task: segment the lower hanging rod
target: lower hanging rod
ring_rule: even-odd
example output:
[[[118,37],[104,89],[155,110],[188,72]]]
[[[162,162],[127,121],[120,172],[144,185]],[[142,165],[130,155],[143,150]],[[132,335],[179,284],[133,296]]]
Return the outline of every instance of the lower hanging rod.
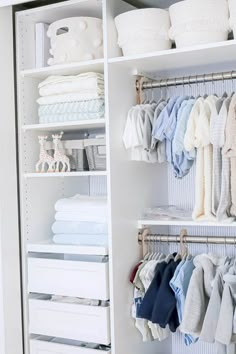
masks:
[[[219,81],[230,80],[236,79],[236,71],[232,71],[228,72],[222,72],[209,74],[205,74],[190,76],[173,78],[148,81],[143,81],[137,80],[136,85],[137,85],[137,89],[141,90],[157,88],[164,88],[172,86],[189,85],[194,84],[198,84],[202,83]]]
[[[236,236],[231,237],[215,236],[194,236],[184,235],[182,238],[183,241],[187,243],[209,244],[230,244],[235,246],[236,248]],[[170,235],[152,234],[148,234],[144,235],[143,233],[139,233],[138,240],[139,243],[145,242],[176,243],[181,242],[181,238],[180,235]]]

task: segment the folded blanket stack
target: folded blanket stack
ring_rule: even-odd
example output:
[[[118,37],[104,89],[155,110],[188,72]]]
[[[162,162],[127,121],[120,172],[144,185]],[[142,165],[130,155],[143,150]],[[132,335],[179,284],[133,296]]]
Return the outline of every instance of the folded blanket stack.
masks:
[[[55,215],[55,221],[52,226],[52,230],[54,234],[53,239],[54,243],[61,244],[91,245],[107,245],[107,236],[108,232],[107,223],[108,214],[107,205],[107,201],[105,197],[91,197],[79,195],[76,195],[71,198],[64,198],[57,201],[55,205],[56,214]]]
[[[39,105],[38,114],[40,123],[50,123],[74,121],[89,119],[96,119],[103,118],[105,113],[104,94],[104,78],[103,74],[90,72],[92,73],[85,73],[74,76],[50,76],[38,85],[40,98],[37,101]]]

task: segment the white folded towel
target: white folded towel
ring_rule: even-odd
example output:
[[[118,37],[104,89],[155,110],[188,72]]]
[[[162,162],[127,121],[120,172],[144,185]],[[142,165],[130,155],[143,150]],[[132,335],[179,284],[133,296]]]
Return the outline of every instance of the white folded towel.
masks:
[[[57,234],[53,236],[53,242],[57,244],[62,244],[67,245],[72,244],[70,245],[96,246],[100,246],[107,245],[108,243],[108,236],[105,234],[90,234],[92,235],[84,234]]]
[[[95,73],[85,73],[74,76],[50,76],[38,85],[39,91],[40,96],[45,96],[56,95],[64,93],[81,92],[87,92],[94,91],[100,94],[104,89],[104,79],[103,74]]]
[[[56,221],[52,226],[52,232],[55,234],[103,234],[107,234],[108,232],[108,227],[106,223],[85,222],[67,221]]]
[[[55,216],[55,220],[58,221],[86,221],[91,222],[106,223],[108,220],[107,213],[103,212],[105,211],[99,213],[97,210],[96,213],[92,212],[56,212]]]
[[[78,194],[70,198],[64,198],[57,201],[55,205],[55,209],[56,211],[65,212],[71,211],[76,212],[87,212],[89,213],[97,211],[101,213],[103,210],[103,212],[107,212],[107,198],[102,196],[103,197],[92,197]]]

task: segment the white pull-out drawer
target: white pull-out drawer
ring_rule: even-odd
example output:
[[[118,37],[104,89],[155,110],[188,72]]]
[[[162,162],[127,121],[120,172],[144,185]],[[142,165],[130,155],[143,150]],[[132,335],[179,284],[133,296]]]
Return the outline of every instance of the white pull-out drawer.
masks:
[[[30,354],[109,354],[111,353],[110,349],[95,349],[85,348],[79,345],[77,347],[77,345],[73,343],[69,344],[67,342],[65,343],[59,343],[55,342],[52,340],[45,340],[31,339],[30,342]]]
[[[29,299],[29,329],[31,334],[37,334],[61,338],[65,338],[79,341],[97,343],[105,345],[110,345],[110,310],[109,306],[105,307],[99,306],[91,306],[58,302],[47,300]]]
[[[52,294],[64,296],[87,298],[102,300],[109,300],[109,269],[108,262],[103,263],[93,262],[86,262],[67,260],[37,258],[28,258],[28,288],[29,292],[37,293]]]

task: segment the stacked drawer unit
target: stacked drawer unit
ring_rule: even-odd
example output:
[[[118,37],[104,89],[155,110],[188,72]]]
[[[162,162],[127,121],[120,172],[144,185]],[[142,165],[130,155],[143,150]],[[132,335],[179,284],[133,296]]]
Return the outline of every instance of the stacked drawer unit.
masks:
[[[29,322],[30,344],[30,354],[40,354],[44,353],[57,354],[87,354],[110,353],[110,345],[111,341],[110,328],[109,283],[109,272],[108,257],[100,256],[75,256],[48,254],[44,254],[28,253],[28,280],[29,302]],[[73,301],[73,298],[93,299],[100,300],[101,305],[95,306],[80,304]],[[52,295],[58,296],[58,301],[52,301]],[[64,301],[60,301],[60,297],[63,297]],[[95,343],[99,345],[90,345]]]

